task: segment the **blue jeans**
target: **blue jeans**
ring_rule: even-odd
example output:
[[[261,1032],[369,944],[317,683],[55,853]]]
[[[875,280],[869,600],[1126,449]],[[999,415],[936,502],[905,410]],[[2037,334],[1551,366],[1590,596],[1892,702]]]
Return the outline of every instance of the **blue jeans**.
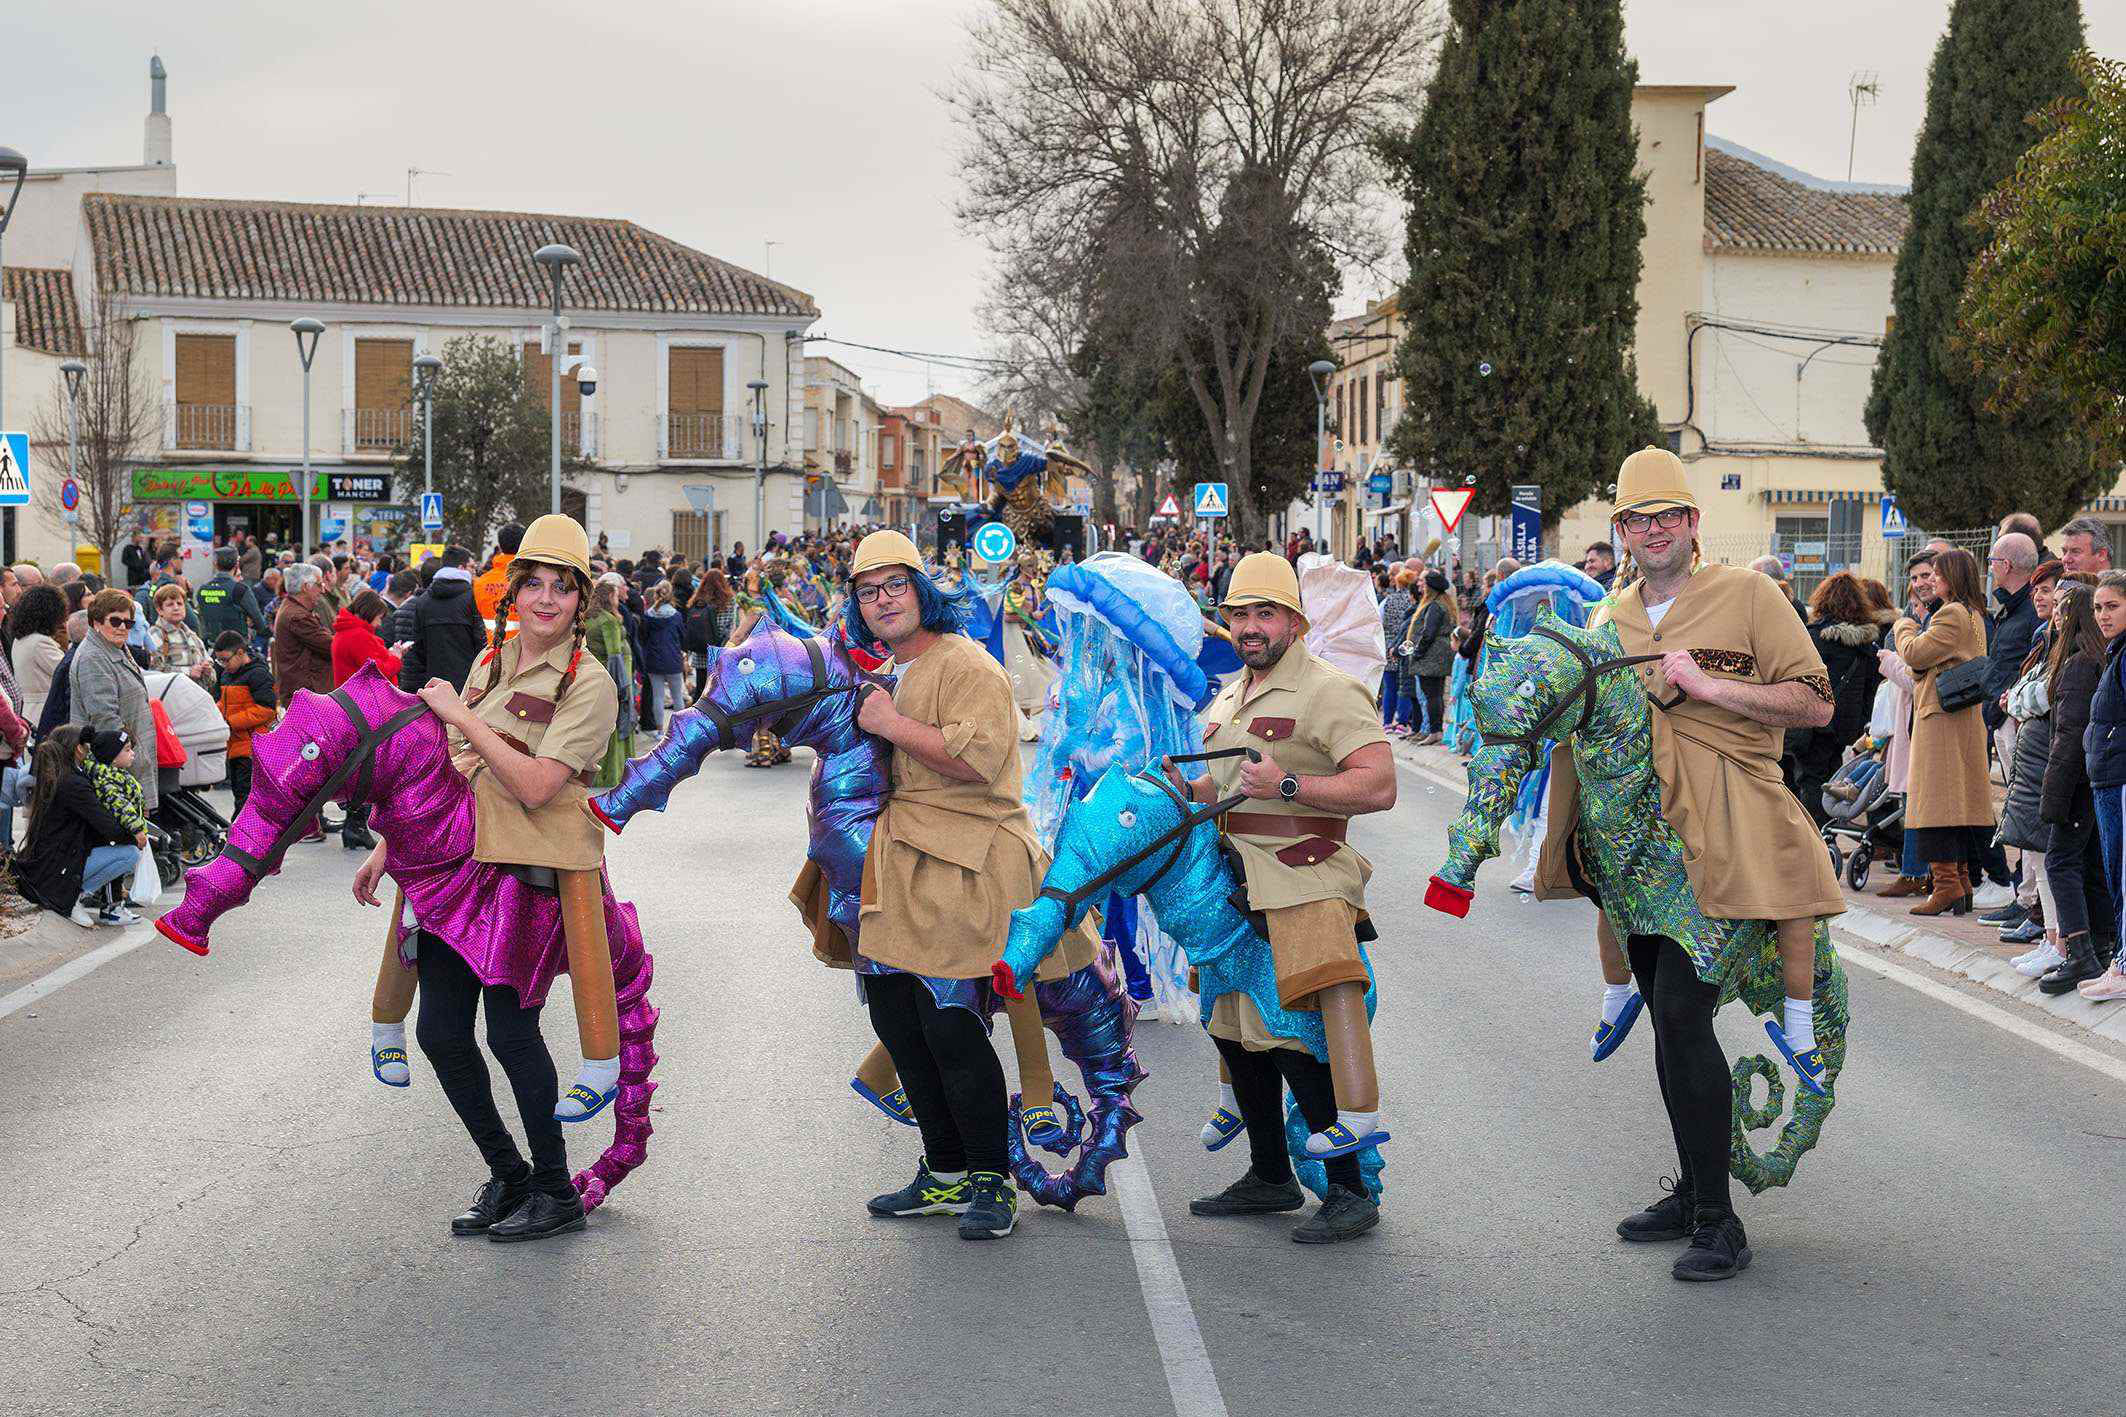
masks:
[[[1384,725],[1401,724],[1407,727],[1413,726],[1417,711],[1417,703],[1414,695],[1405,687],[1406,683],[1398,673],[1392,669],[1384,673],[1381,695],[1382,721]]]
[[[91,894],[113,881],[131,874],[140,856],[140,848],[128,843],[121,845],[104,845],[95,847],[90,851],[84,868],[81,892],[84,896]]]
[[[0,845],[11,855],[15,847],[14,830],[14,808],[27,804],[34,784],[33,774],[24,767],[9,765],[0,770]]]
[[[2126,792],[2126,786],[2093,786],[2098,837],[2105,875],[2112,901],[2121,901],[2122,794]]]
[[[1903,851],[1899,874],[1909,879],[1920,880],[1929,874],[1927,863],[1920,860],[1917,845],[1917,833],[1908,827],[1903,834]]]

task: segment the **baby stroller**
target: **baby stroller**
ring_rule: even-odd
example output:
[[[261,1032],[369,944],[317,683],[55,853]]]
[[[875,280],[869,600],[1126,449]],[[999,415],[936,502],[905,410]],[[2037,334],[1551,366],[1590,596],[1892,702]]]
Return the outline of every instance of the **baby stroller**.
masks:
[[[152,843],[164,889],[174,886],[185,868],[200,865],[218,855],[225,845],[230,824],[207,799],[206,789],[226,781],[229,728],[213,695],[202,684],[186,675],[149,672],[145,677],[149,696],[161,702],[186,755],[180,766],[158,768],[158,805],[151,820],[162,832]]]
[[[1883,745],[1879,742],[1850,758],[1825,785],[1820,801],[1828,819],[1821,833],[1836,872],[1855,890],[1864,889],[1878,848],[1895,853],[1901,849],[1905,804],[1902,795],[1889,792]]]

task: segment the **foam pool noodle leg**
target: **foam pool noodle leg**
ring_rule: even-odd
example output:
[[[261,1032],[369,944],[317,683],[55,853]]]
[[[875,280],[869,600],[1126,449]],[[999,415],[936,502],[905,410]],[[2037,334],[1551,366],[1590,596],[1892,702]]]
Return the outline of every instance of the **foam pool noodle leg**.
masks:
[[[1048,1053],[1046,1032],[1033,990],[1027,990],[1019,999],[1007,1001],[1006,1006],[1017,1063],[1022,1106],[1048,1106],[1054,1095],[1056,1084]]]
[[[417,971],[402,962],[399,941],[399,923],[405,911],[405,894],[401,891],[395,895],[372,999],[372,1022],[385,1025],[403,1024],[411,1010],[417,988]]]
[[[582,1058],[591,1061],[611,1060],[619,1055],[619,1031],[612,960],[606,927],[601,871],[562,871],[557,874],[571,985],[577,1017]]]
[[[1347,981],[1321,989],[1317,995],[1326,1037],[1335,1099],[1339,1110],[1363,1112],[1378,1111],[1380,1092],[1365,998],[1365,984]]]
[[[875,1043],[855,1070],[854,1077],[882,1098],[899,1086],[897,1070],[883,1043]]]

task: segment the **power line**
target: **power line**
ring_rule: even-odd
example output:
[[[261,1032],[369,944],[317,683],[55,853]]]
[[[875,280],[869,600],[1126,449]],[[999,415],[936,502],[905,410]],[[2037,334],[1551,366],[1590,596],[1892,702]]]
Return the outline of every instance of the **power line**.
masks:
[[[803,336],[805,343],[818,342],[892,355],[924,363],[959,367],[971,372],[1006,372],[1020,367],[1016,362],[988,357],[942,354],[880,346],[821,335],[809,334]]]

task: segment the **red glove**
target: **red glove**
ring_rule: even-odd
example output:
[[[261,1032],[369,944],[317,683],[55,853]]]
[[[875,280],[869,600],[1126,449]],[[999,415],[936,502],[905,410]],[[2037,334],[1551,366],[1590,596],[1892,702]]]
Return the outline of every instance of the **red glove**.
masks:
[[[1434,874],[1429,880],[1424,899],[1427,906],[1460,918],[1466,918],[1474,892],[1469,888],[1458,886]]]
[[[1006,962],[999,960],[992,964],[990,973],[993,987],[1000,996],[1008,1000],[1017,1001],[1024,997],[1017,985],[1012,970]]]

